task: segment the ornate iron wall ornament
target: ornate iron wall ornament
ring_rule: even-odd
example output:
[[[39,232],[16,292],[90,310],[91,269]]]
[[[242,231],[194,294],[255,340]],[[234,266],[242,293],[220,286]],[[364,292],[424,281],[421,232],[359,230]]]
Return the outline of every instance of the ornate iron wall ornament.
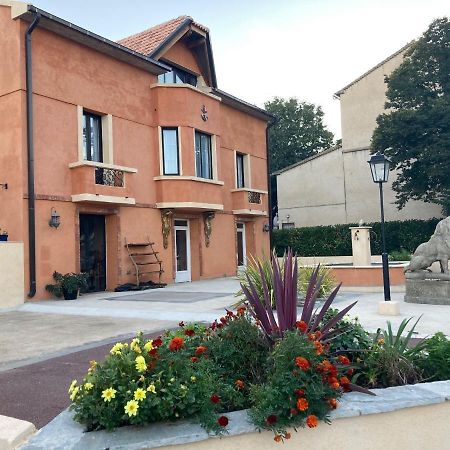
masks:
[[[208,113],[207,109],[205,105],[202,105],[201,112],[201,116],[202,120],[206,122],[208,119]]]
[[[208,248],[210,244],[210,240],[212,232],[212,221],[215,217],[215,213],[213,212],[208,212],[203,214],[204,228],[205,240],[205,244]]]
[[[162,230],[163,240],[163,246],[166,250],[168,247],[168,239],[172,226],[172,218],[173,212],[174,211],[165,209],[161,211]]]

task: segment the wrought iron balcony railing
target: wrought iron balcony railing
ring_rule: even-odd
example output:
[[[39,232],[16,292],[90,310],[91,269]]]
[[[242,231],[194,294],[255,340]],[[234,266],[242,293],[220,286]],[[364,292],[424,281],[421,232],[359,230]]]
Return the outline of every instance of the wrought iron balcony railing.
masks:
[[[260,192],[248,191],[248,199],[249,203],[256,204],[261,204],[261,194]]]
[[[100,185],[116,187],[124,187],[124,171],[115,169],[97,167],[95,170],[95,184]]]

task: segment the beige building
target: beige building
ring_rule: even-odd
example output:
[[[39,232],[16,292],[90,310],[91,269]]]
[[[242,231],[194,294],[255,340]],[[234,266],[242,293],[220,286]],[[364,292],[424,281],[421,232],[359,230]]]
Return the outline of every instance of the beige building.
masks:
[[[279,224],[280,228],[355,223],[361,220],[366,223],[380,221],[379,195],[377,187],[372,180],[369,165],[371,137],[376,126],[376,117],[384,111],[386,85],[383,78],[400,65],[408,44],[336,93],[335,97],[340,100],[341,112],[342,147],[335,147],[277,172]],[[385,186],[386,221],[442,217],[441,208],[437,205],[411,200],[400,212],[395,206],[395,194],[391,187],[396,172],[391,172],[389,181]]]

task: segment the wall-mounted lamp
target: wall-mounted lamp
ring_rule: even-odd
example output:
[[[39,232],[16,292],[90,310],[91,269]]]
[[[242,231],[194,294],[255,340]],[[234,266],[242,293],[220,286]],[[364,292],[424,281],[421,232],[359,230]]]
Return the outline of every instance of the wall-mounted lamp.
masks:
[[[51,211],[51,217],[49,221],[49,226],[57,229],[59,227],[60,223],[60,216],[57,212],[55,208],[52,208]]]
[[[263,228],[263,232],[268,232],[270,231],[270,227],[269,223],[264,223]]]
[[[8,183],[0,183],[0,187],[6,190],[8,189]]]

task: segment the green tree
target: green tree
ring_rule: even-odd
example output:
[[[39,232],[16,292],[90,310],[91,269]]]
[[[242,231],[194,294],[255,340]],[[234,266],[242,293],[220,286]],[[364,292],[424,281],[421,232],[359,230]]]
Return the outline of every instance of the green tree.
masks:
[[[393,167],[398,170],[398,175],[393,184],[398,208],[402,209],[408,200],[412,199],[441,204],[444,212],[450,213],[450,26],[449,18],[441,18],[432,22],[427,31],[406,51],[403,62],[390,76],[385,78],[387,85],[387,101],[384,109],[390,109],[377,118],[377,125],[372,138],[372,152],[380,151],[392,159]]]
[[[271,171],[275,171],[283,168],[314,155],[321,151],[326,149],[333,145],[333,134],[327,130],[323,122],[323,118],[324,114],[320,106],[305,102],[301,102],[295,98],[285,99],[277,97],[265,103],[265,109],[277,117],[278,121],[270,130],[270,151]]]

